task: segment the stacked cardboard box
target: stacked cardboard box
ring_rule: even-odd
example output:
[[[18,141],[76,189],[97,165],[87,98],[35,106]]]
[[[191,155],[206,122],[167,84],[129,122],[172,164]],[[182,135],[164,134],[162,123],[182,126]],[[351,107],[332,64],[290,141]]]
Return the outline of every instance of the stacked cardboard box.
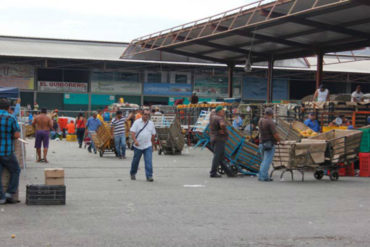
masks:
[[[25,143],[22,142],[18,140],[17,139],[14,143],[14,152],[19,164],[22,170],[25,166],[26,160],[26,152]],[[21,132],[21,139],[25,139],[26,127],[24,124],[20,124]]]
[[[3,171],[1,175],[1,178],[3,189],[4,194],[7,190],[10,178],[10,174],[8,170],[5,168],[3,168]],[[13,199],[18,200],[19,200],[19,196],[18,191],[17,192],[13,197]]]
[[[25,144],[21,142],[18,140],[16,140],[14,145],[15,147],[14,152],[17,159],[20,167],[23,169],[25,167],[26,159],[26,151]]]
[[[48,185],[64,185],[64,169],[62,168],[47,168],[44,170],[45,176],[45,184]]]

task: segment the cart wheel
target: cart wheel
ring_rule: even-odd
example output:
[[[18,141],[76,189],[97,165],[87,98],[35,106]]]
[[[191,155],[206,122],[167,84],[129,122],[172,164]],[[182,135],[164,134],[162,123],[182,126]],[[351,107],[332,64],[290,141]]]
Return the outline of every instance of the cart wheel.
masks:
[[[320,180],[324,177],[324,171],[316,171],[314,174],[315,179]]]
[[[237,166],[235,165],[231,165],[230,168],[231,171],[234,176],[237,175],[239,170]]]
[[[221,166],[219,166],[218,169],[218,173],[221,174],[225,174],[224,168],[223,170]]]
[[[161,155],[162,153],[162,149],[160,147],[158,150],[158,154]]]
[[[337,181],[339,178],[339,173],[336,171],[334,171],[330,173],[330,180],[333,181]]]
[[[100,150],[99,149],[99,153],[100,157],[103,157],[104,151]]]

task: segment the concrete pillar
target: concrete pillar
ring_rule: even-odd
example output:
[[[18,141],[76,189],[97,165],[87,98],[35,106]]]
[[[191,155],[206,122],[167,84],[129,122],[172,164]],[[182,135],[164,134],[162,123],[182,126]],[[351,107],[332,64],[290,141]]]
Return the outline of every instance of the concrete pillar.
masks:
[[[234,64],[228,64],[228,97],[231,98],[233,97],[233,86],[234,74],[233,76],[234,72]]]
[[[322,85],[323,73],[323,56],[324,58],[323,52],[322,54],[321,52],[317,54],[317,63],[316,80],[316,89],[318,89],[320,85],[321,83]]]
[[[273,73],[274,61],[272,57],[271,57],[268,62],[267,86],[267,102],[270,103],[272,102],[273,96]]]

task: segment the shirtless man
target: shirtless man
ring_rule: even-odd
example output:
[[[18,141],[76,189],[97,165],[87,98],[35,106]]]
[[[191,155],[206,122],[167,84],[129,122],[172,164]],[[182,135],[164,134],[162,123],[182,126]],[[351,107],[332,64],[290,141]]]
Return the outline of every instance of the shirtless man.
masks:
[[[36,116],[32,124],[36,130],[36,132],[35,147],[37,151],[37,162],[41,162],[43,161],[47,163],[48,162],[46,157],[49,145],[49,140],[50,130],[53,126],[53,122],[50,117],[46,116],[47,111],[43,108],[40,115]],[[42,143],[44,148],[43,153],[43,159],[41,159],[41,147]]]

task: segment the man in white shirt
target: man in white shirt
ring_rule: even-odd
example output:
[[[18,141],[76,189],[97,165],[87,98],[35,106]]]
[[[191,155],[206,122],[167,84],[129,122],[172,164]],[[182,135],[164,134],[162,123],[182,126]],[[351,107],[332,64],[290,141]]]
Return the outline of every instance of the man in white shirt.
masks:
[[[144,154],[145,167],[146,177],[148,182],[153,182],[152,155],[152,144],[154,141],[156,133],[154,123],[149,120],[150,116],[150,110],[144,110],[142,117],[136,120],[130,130],[131,132],[132,139],[134,143],[133,148],[134,146],[134,156],[131,165],[131,169],[130,173],[131,177],[131,180],[136,180],[136,175],[141,157]]]
[[[313,101],[320,102],[324,102],[329,101],[330,95],[329,90],[325,88],[325,87],[322,83],[319,88],[320,89],[317,89],[313,97]]]
[[[364,95],[361,90],[361,86],[359,84],[356,88],[356,90],[352,93],[351,97],[351,101],[354,102],[363,102],[364,98]]]

